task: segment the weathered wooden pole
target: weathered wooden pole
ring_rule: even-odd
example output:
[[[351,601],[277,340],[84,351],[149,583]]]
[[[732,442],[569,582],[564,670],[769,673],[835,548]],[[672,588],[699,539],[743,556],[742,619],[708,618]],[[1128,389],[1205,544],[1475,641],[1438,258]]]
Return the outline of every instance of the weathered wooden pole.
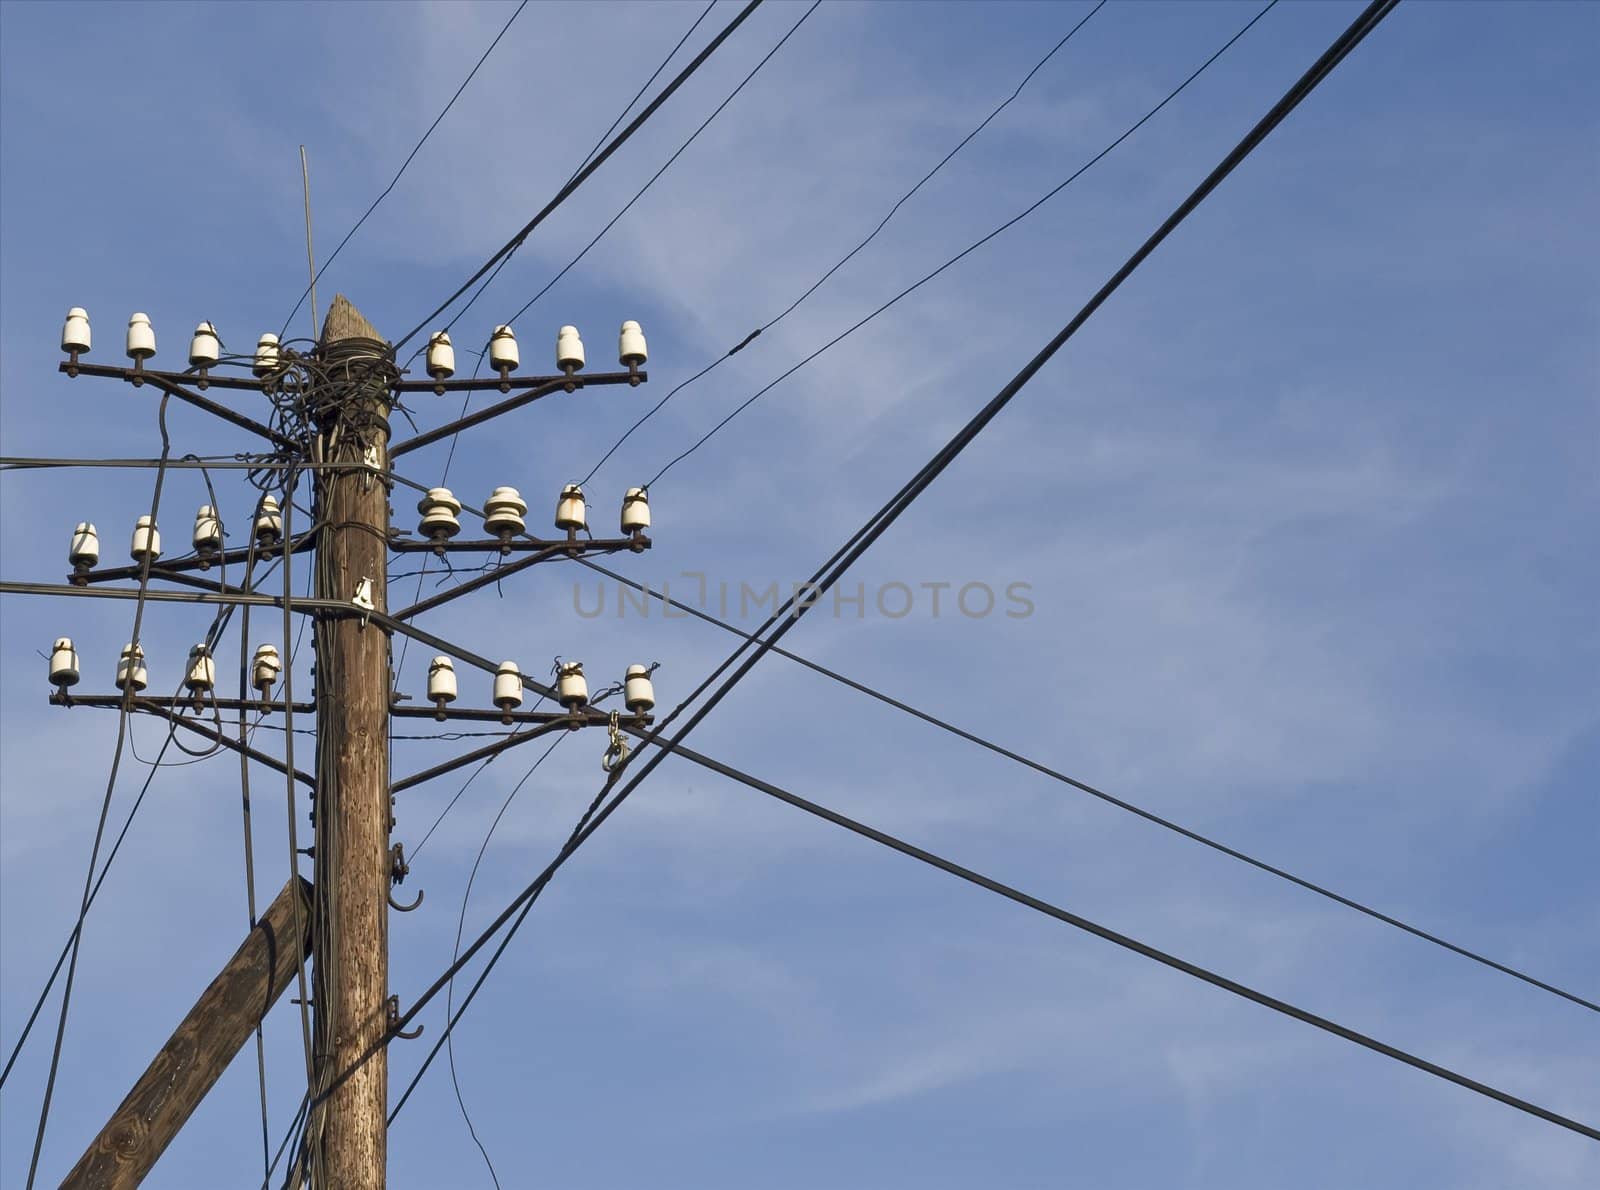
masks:
[[[318,1089],[331,1088],[308,1130],[313,1186],[342,1190],[382,1190],[386,1176],[387,1061],[382,1042],[387,1031],[388,964],[387,908],[390,883],[388,733],[390,702],[390,641],[384,629],[353,614],[319,622],[316,648],[319,757],[315,820],[315,869],[319,898],[315,935]],[[351,470],[318,470],[316,514],[321,522],[316,595],[386,610],[389,513],[387,485],[388,378],[394,374],[386,343],[342,294],[330,306],[318,352],[323,375],[311,394],[324,463],[350,463]]]
[[[310,949],[311,885],[297,876],[285,886],[227,964],[208,987],[63,1182],[63,1190],[125,1190],[138,1186],[291,980],[298,965]],[[294,933],[297,920],[301,925],[300,937]]]

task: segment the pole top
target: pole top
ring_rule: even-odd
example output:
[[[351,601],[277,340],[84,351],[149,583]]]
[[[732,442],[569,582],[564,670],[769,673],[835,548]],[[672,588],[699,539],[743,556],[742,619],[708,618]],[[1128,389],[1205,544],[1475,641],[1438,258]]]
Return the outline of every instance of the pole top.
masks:
[[[329,308],[324,324],[321,341],[324,345],[343,340],[355,338],[383,341],[381,334],[354,306],[341,292],[335,296]]]

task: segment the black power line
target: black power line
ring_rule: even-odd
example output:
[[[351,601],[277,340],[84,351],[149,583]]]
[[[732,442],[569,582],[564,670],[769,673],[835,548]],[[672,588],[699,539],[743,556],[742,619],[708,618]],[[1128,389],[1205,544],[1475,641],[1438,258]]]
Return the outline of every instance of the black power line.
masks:
[[[454,946],[458,950],[464,928],[464,919],[473,886],[487,848],[498,826],[511,804],[523,787],[567,735],[562,734],[556,736],[545,750],[536,758],[507,795],[485,834],[474,860],[462,897]],[[470,1136],[485,1162],[495,1187],[499,1190],[500,1185],[496,1170],[484,1144],[478,1135],[467,1108],[459,1080],[453,1041],[447,1038],[448,1065],[457,1104]],[[454,989],[453,984],[447,991],[447,1015],[451,1007]]]
[[[709,0],[706,6],[669,52],[583,158],[574,172],[573,177],[584,167],[626,117],[633,107],[667,66],[715,5],[718,0]],[[500,261],[462,308],[455,313],[446,324],[445,329],[449,330],[469,311],[515,255],[515,249]],[[477,354],[480,366],[486,351]],[[464,400],[462,412],[464,417],[467,402]],[[452,449],[455,440],[452,436]]]
[[[756,648],[689,717],[670,742],[676,747],[842,575],[904,512],[1167,236],[1319,85],[1343,59],[1394,8],[1399,0],[1374,0],[1087,303],[903,488],[862,526],[803,586],[797,589],[797,595],[772,615],[758,631]],[[575,834],[546,869],[525,887],[449,968],[433,981],[398,1020],[402,1029],[509,920],[533,900],[564,863],[605,821],[669,753],[656,750],[582,831]],[[737,662],[750,643],[742,644],[681,703],[644,737],[647,743],[658,742],[675,719]],[[798,598],[798,589],[816,593],[812,601]]]
[[[1218,988],[1394,1060],[1591,1139],[1600,1140],[1600,1130],[1421,1057],[1155,947],[1064,908],[1020,890],[677,743],[657,740],[664,750],[654,756],[676,754],[704,768],[993,893]],[[516,930],[509,930],[474,984],[460,1010],[448,1019],[444,1032],[389,1116],[392,1124],[436,1052],[447,1040]],[[586,837],[620,800],[619,796],[573,838]],[[537,881],[540,890],[553,874],[554,864]],[[519,925],[532,903],[531,899],[518,919]]]
[[[548,203],[460,287],[394,344],[390,351],[396,351],[429,324],[439,314],[448,308],[507,255],[518,247],[536,227],[601,166],[619,148],[675,93],[760,5],[764,0],[751,0],[629,124],[563,186]]]
[[[1435,945],[1590,1010],[1600,1013],[1600,1004],[1466,948],[1251,855],[1098,788],[921,709],[781,646],[772,646],[772,652],[939,729],[1221,853]],[[579,557],[580,564],[630,588],[751,642],[758,638],[698,608],[669,597],[590,560]]]
[[[528,0],[522,0],[447,103],[410,152],[392,179],[342,239],[333,252],[316,272],[284,322],[280,335],[286,334],[295,314],[325,272],[345,246],[393,189],[433,132],[451,109],[487,59],[527,5]]]
[[[793,365],[732,409],[689,447],[663,465],[645,485],[647,489],[658,481],[675,465],[692,455],[746,409],[779,384],[973,252],[1026,218],[1073,183],[1163,109],[1202,74],[1275,6],[1278,0],[1270,0],[1263,8],[1159,102],[1080,167],[1021,211],[973,242]],[[758,329],[718,360],[672,390],[624,435],[623,440],[676,393],[743,348],[759,333]]]
[[[579,252],[507,320],[507,324],[515,322],[525,313],[589,252],[676,161],[731,102],[816,10],[822,0],[814,1],[775,45],[758,61],[756,65],[673,153],[667,160]]]
[[[93,894],[98,859],[125,744],[128,738],[131,707],[136,691],[133,677],[139,663],[140,636],[154,555],[154,551],[147,547],[143,552],[129,650],[127,678],[119,708],[117,736],[99,814],[75,927],[70,938],[70,950],[56,1032],[30,1163],[27,1184],[28,1190],[34,1186],[58,1073],[85,921]],[[161,458],[165,462],[171,452],[171,441],[166,422],[170,394],[164,393],[158,408],[157,423],[162,443]],[[157,522],[166,474],[165,466],[156,469],[149,519],[153,533]]]
[[[1010,94],[970,131],[930,170],[897,200],[870,233],[838,260],[776,316],[750,332],[731,349],[675,387],[629,427],[590,470],[580,483],[586,484],[626,440],[678,393],[713,370],[728,358],[741,351],[766,331],[773,328],[803,303],[839,270],[875,239],[905,204],[991,122],[1019,96],[1028,83],[1104,5],[1107,0],[1100,0],[1090,12],[1075,23],[1025,75]]]
[[[1447,1081],[1599,1142],[1600,1130],[1405,1051],[1183,959],[999,881],[720,762],[667,741],[661,746],[707,769],[986,890],[1245,999]]]

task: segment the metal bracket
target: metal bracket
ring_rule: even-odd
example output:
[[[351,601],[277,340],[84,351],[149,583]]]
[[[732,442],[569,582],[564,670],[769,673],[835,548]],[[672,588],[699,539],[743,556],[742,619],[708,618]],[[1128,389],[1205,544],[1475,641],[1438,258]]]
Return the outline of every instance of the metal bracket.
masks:
[[[370,615],[375,609],[373,594],[373,580],[369,577],[363,577],[359,582],[351,602],[357,607],[365,610],[361,620],[363,628],[367,625],[370,619]]]
[[[386,1002],[386,1030],[388,1035],[408,1040],[419,1038],[424,1031],[424,1026],[420,1025],[408,1032],[399,1028],[400,1017],[399,1000],[398,995],[391,995]]]

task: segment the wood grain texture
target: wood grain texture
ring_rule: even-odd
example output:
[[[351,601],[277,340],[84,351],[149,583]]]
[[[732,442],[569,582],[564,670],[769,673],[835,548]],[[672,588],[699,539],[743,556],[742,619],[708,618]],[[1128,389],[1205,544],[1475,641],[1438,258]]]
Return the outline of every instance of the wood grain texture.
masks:
[[[388,752],[390,689],[390,639],[379,626],[346,616],[332,621],[325,638],[332,643],[318,654],[319,733],[323,742],[326,770],[319,773],[316,858],[319,887],[325,890],[329,929],[325,969],[317,973],[318,1037],[333,1089],[324,1105],[316,1184],[336,1190],[382,1190],[386,1176],[387,1056],[381,1043],[387,1031],[388,962],[387,935],[390,818]],[[348,601],[368,579],[375,608],[386,610],[387,535],[390,520],[387,488],[363,473],[319,473],[318,507],[328,526],[323,535],[318,595]],[[323,336],[324,348],[350,338],[379,340],[381,336],[342,294],[329,309]],[[358,400],[343,420],[347,428],[388,412],[379,392]],[[386,468],[387,432],[378,432],[377,461]],[[361,449],[347,433],[343,450]]]
[[[310,950],[311,885],[297,876],[281,891],[216,978],[210,984],[61,1185],[64,1190],[123,1190],[138,1186],[294,976],[297,964]],[[296,918],[302,925],[301,938],[293,936]]]

